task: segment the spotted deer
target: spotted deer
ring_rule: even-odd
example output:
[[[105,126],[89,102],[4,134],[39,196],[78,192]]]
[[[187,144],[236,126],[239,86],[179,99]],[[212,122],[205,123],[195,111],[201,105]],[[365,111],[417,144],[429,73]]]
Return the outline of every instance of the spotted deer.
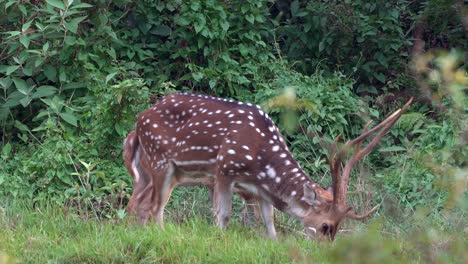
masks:
[[[149,156],[145,155],[140,146],[137,138],[136,131],[131,131],[127,136],[124,142],[123,156],[125,165],[127,169],[130,173],[133,179],[134,189],[127,207],[131,215],[137,215],[139,223],[145,223],[152,215],[151,206],[155,200],[159,204],[159,198],[154,187],[161,183],[166,175],[154,173],[149,165]],[[187,173],[177,169],[171,181],[172,188],[179,186],[202,185],[209,187],[211,199],[213,195],[214,180],[213,176],[204,175],[202,172],[193,179],[194,174],[189,175],[193,177],[185,177]],[[254,224],[260,220],[260,213],[258,209],[258,204],[255,196],[247,192],[237,189],[235,190],[245,202],[242,212],[242,219],[247,224]],[[158,221],[162,226],[162,210]]]
[[[126,165],[133,177],[135,186],[134,197],[130,200],[129,208],[136,208],[136,214],[144,219],[150,216],[162,225],[164,209],[174,187],[180,185],[199,184],[213,186],[213,203],[216,224],[223,229],[227,226],[231,213],[233,191],[249,194],[258,201],[261,215],[271,238],[277,238],[273,220],[273,207],[290,214],[298,218],[303,224],[308,237],[335,239],[341,220],[347,217],[358,220],[364,219],[377,210],[378,206],[361,215],[355,213],[352,207],[348,206],[346,197],[350,173],[353,166],[373,149],[411,103],[411,98],[405,105],[369,131],[370,123],[365,126],[362,135],[345,143],[342,147],[338,147],[339,136],[330,149],[329,160],[332,182],[328,188],[323,188],[309,178],[292,155],[278,129],[266,113],[257,105],[208,96],[183,93],[169,94],[137,116],[136,132],[130,133],[125,144]],[[371,136],[375,137],[361,150],[362,143]],[[342,162],[347,156],[351,156],[344,166],[342,172]]]

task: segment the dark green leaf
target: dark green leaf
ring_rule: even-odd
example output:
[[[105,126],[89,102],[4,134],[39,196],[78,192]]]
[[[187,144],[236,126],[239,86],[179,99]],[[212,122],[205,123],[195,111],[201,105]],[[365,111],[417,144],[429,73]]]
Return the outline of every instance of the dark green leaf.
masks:
[[[79,3],[81,4],[74,5],[69,9],[73,9],[86,8],[90,8],[93,7],[93,6],[87,3]]]
[[[62,89],[64,90],[75,89],[82,88],[86,88],[86,85],[83,83],[76,82],[72,82],[72,83],[65,84]]]
[[[325,42],[323,41],[322,40],[319,44],[319,52],[322,52],[325,48]]]
[[[23,24],[22,28],[22,32],[24,32],[29,29],[29,26],[30,28],[32,22],[34,21],[32,20],[29,21],[24,24]]]
[[[0,105],[0,121],[4,121],[7,120],[8,116],[10,111],[9,112],[9,107],[7,107],[4,105]]]
[[[246,20],[252,24],[254,24],[255,20],[255,17],[251,14],[247,14],[245,17]]]
[[[13,65],[15,66],[10,66],[6,67],[6,75],[11,75],[11,73],[12,73],[18,69],[20,67],[17,65]]]
[[[216,85],[216,80],[212,79],[209,81],[209,86],[211,89],[215,89],[214,88]]]
[[[199,23],[195,23],[194,26],[195,32],[198,33],[203,29],[204,25],[204,24]]]
[[[75,115],[71,113],[62,112],[64,113],[59,113],[60,117],[65,121],[70,124],[76,127],[77,125],[77,119]]]
[[[26,35],[20,35],[19,40],[22,45],[26,48],[28,48],[30,43],[30,40],[28,36]]]
[[[23,94],[26,95],[30,93],[31,89],[25,80],[18,78],[14,77],[13,80],[13,81],[15,84],[16,89]]]
[[[290,8],[292,17],[296,17],[298,13],[299,9],[299,2],[298,0],[294,0],[291,4]]]
[[[32,76],[33,73],[34,63],[33,61],[30,61],[24,65],[23,69],[23,73],[27,76]]]
[[[8,157],[10,155],[11,151],[12,148],[10,143],[8,143],[4,145],[2,149],[2,156],[4,157]]]
[[[25,125],[19,121],[17,120],[15,120],[15,127],[17,127],[20,131],[27,132],[29,131],[29,128]]]
[[[41,86],[33,93],[32,98],[36,98],[45,97],[55,94],[57,90],[57,88],[52,86],[44,85],[46,86]]]
[[[44,73],[49,80],[53,82],[56,82],[57,80],[57,69],[54,67],[50,65],[46,65],[44,68]]]
[[[171,33],[171,28],[165,25],[159,25],[150,31],[151,34],[162,36],[169,36]]]
[[[54,7],[56,7],[62,10],[65,10],[65,6],[63,2],[59,0],[46,0],[46,2],[50,5]]]
[[[70,31],[74,33],[77,33],[78,28],[78,24],[83,21],[83,20],[87,18],[87,16],[83,16],[83,17],[74,18],[70,21],[69,22],[65,22],[65,28]]]
[[[114,72],[109,74],[106,76],[105,82],[108,83],[112,78],[113,80],[113,78],[117,73],[118,75],[118,72]]]
[[[229,22],[225,21],[222,21],[221,24],[221,26],[224,31],[228,31],[228,30],[230,26]]]
[[[383,83],[385,83],[385,79],[386,79],[384,74],[380,73],[376,73],[375,75],[374,73],[374,77],[378,80]]]
[[[20,104],[21,103],[23,107],[27,107],[30,103],[32,101],[32,97],[31,97],[28,95],[24,97],[20,100]]]

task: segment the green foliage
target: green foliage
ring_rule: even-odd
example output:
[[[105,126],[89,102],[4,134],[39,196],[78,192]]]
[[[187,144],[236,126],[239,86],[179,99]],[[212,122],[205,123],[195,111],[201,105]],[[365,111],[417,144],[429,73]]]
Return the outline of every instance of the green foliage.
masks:
[[[371,3],[367,1],[348,1],[331,3],[323,1],[296,1],[291,2],[291,6],[282,6],[280,10],[282,15],[277,18],[277,37],[281,44],[283,50],[289,58],[300,60],[296,67],[307,72],[314,71],[317,66],[332,69],[338,69],[355,78],[358,82],[357,92],[377,93],[376,87],[381,87],[391,83],[403,69],[405,59],[408,55],[406,47],[411,43],[405,37],[405,23],[400,22],[409,15],[405,7],[409,1],[398,1],[394,2],[382,1],[375,1]]]
[[[347,75],[353,77],[357,82],[356,92],[367,94],[380,94],[389,90],[402,89],[412,86],[406,61],[413,46],[412,40],[419,37],[426,42],[426,48],[443,47],[456,47],[466,50],[467,44],[463,36],[467,30],[463,28],[461,6],[455,1],[446,0],[436,1],[412,1],[402,0],[389,2],[381,0],[370,3],[366,1],[302,1],[279,1],[272,9],[272,13],[276,16],[274,20],[276,38],[283,53],[291,60],[297,60],[295,67],[301,71],[311,73],[315,71],[317,67],[330,69],[332,71],[338,69]],[[419,27],[424,32],[419,32]]]
[[[0,70],[3,75],[0,79],[2,94],[0,101],[0,123],[4,132],[11,129],[15,120],[26,121],[34,127],[47,113],[39,110],[48,107],[48,113],[56,116],[73,126],[77,126],[77,118],[70,107],[71,100],[77,89],[83,88],[82,72],[74,56],[85,44],[80,38],[82,33],[78,31],[79,25],[88,18],[86,14],[91,5],[84,3],[70,1],[67,5],[60,1],[51,1],[44,4],[23,3],[15,1],[1,1],[0,8],[9,15],[2,15],[0,22],[4,31],[2,41],[0,45],[2,52]],[[10,130],[6,136],[12,136]]]
[[[256,102],[266,102],[264,105],[275,120],[287,129],[283,130],[283,135],[287,136],[294,155],[311,175],[322,174],[328,171],[328,164],[326,158],[328,153],[327,142],[332,142],[336,136],[342,135],[344,139],[349,139],[361,133],[362,126],[366,123],[372,110],[353,93],[353,81],[338,73],[327,77],[323,72],[317,72],[310,76],[306,76],[278,64],[273,71],[274,79],[263,85],[269,88],[260,90],[256,94]],[[320,182],[314,175],[313,180]],[[276,96],[283,91],[283,96]]]
[[[0,0],[0,129],[0,196],[39,204],[44,201],[64,205],[84,219],[125,219],[125,206],[131,191],[131,180],[122,163],[121,142],[134,125],[135,116],[162,95],[181,90],[222,96],[263,105],[278,124],[295,156],[312,178],[323,186],[328,185],[327,145],[339,134],[345,141],[360,134],[364,124],[371,120],[377,122],[400,106],[404,98],[416,93],[416,101],[377,147],[353,173],[350,188],[352,201],[362,203],[368,190],[375,192],[374,201],[384,204],[379,212],[384,218],[386,231],[419,230],[435,226],[443,231],[463,226],[459,210],[466,207],[466,68],[466,31],[459,1],[331,1],[197,1],[93,1],[67,0],[25,1]],[[368,257],[374,262],[390,259],[398,248],[408,246],[399,237],[384,243],[370,243],[383,237],[372,230],[364,235],[342,240],[332,252],[333,261],[342,261],[339,256],[353,257],[345,253],[368,256],[382,247],[381,255]],[[169,205],[172,219],[180,223],[197,212],[211,220],[211,210],[206,192],[201,189],[182,189],[175,191]],[[104,258],[108,261],[152,261],[185,260],[168,253],[162,259],[158,253],[180,251],[180,247],[164,248],[164,241],[147,236],[134,255]],[[294,239],[291,244],[301,244],[303,248],[280,251],[277,244],[263,244],[271,250],[271,261],[321,261],[323,256],[315,245]],[[75,244],[73,249],[55,249],[44,259],[58,259],[61,254],[78,261],[95,260],[99,253],[114,251],[97,247],[97,240],[87,248]],[[429,233],[415,233],[417,237],[400,257],[403,262],[421,246],[434,246],[436,239]],[[146,230],[138,229],[135,237],[113,249],[124,253]],[[413,39],[420,39],[426,43],[421,49],[441,48],[453,50],[421,53]],[[296,225],[288,217],[278,218],[283,231],[288,232]],[[72,234],[81,228],[95,232],[96,227],[82,222],[71,228]],[[418,225],[421,219],[413,218],[421,212],[426,212],[431,222]],[[157,231],[160,236],[181,236],[174,226],[169,233]],[[258,260],[265,255],[255,253],[239,260]],[[235,231],[228,235],[241,237],[254,235]],[[211,240],[225,239],[225,235],[216,232]],[[353,239],[371,240],[356,246]],[[314,259],[304,248],[314,248]],[[189,244],[200,242],[196,233]],[[235,210],[241,208],[241,201],[235,200]],[[154,242],[161,248],[151,254]],[[237,246],[236,252],[241,255],[246,249]],[[254,238],[248,245],[256,245],[260,239]],[[204,226],[203,234],[213,232]],[[183,232],[191,233],[188,223]],[[239,261],[231,254],[227,259]],[[207,243],[206,247],[220,246]],[[104,226],[105,231],[115,235]]]

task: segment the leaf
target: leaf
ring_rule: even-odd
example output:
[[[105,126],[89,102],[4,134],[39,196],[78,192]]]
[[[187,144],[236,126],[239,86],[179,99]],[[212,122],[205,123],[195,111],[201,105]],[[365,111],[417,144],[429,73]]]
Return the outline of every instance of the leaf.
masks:
[[[108,51],[107,49],[107,53],[110,55],[113,60],[116,60],[116,53],[115,49],[111,47]]]
[[[195,81],[199,82],[200,81],[204,78],[204,74],[201,72],[194,72],[196,73],[192,73],[192,77]]]
[[[3,107],[10,108],[16,106],[20,104],[20,100],[25,96],[16,90],[15,92],[11,93],[6,101],[3,106]]]
[[[71,9],[87,8],[90,8],[94,6],[87,3],[81,3],[76,5],[75,5],[70,8]]]
[[[195,23],[194,26],[195,32],[198,33],[203,29],[204,25],[204,24],[199,23]]]
[[[44,69],[44,73],[49,80],[53,82],[56,82],[57,80],[57,72],[56,68],[50,65],[46,65]]]
[[[65,10],[65,6],[63,2],[58,0],[46,0],[47,3],[52,6],[58,8],[62,10]]]
[[[18,1],[13,0],[8,2],[5,4],[5,10],[9,8],[7,7],[9,7],[17,2]]]
[[[213,88],[215,87],[217,82],[216,81],[215,79],[211,79],[209,82],[209,86],[211,89],[215,89]]]
[[[9,107],[8,107],[5,105],[1,106],[0,107],[0,121],[4,121],[8,119],[9,111],[10,113]]]
[[[292,2],[290,8],[292,17],[296,17],[298,13],[299,9],[299,2],[300,1],[296,0]]]
[[[8,157],[11,152],[11,150],[12,148],[10,143],[8,143],[4,145],[2,149],[2,155],[4,159],[7,158],[8,158]]]
[[[325,42],[323,41],[322,40],[319,44],[319,52],[322,52],[324,50],[325,46]]]
[[[33,21],[34,20],[31,20],[29,21],[24,24],[23,23],[22,29],[23,34],[25,32],[29,29],[30,26]]]
[[[20,67],[17,65],[13,65],[15,66],[10,66],[6,67],[6,75],[11,75],[11,73],[12,73],[18,69]]]
[[[229,22],[225,21],[222,21],[221,24],[221,26],[224,31],[228,31],[228,30],[230,26]]]
[[[18,8],[24,16],[27,16],[27,12],[28,13],[25,6],[27,5],[18,5]]]
[[[59,113],[60,117],[65,121],[70,124],[76,127],[77,127],[77,120],[76,116],[71,113],[62,112],[64,113]]]
[[[198,11],[201,7],[200,2],[196,1],[192,1],[190,7],[193,11]]]
[[[249,49],[246,45],[242,44],[240,44],[239,47],[239,51],[242,56],[245,57],[249,54]]]
[[[20,104],[21,103],[23,107],[27,107],[30,103],[32,101],[32,97],[31,97],[28,95],[24,97],[20,100]]]
[[[55,94],[57,90],[57,88],[52,86],[46,85],[42,86],[41,86],[33,93],[32,98],[36,98],[45,97]]]
[[[46,42],[43,46],[43,48],[42,48],[44,52],[47,52],[49,48],[49,44],[50,46],[49,42]]]
[[[30,93],[31,89],[28,84],[27,84],[25,80],[19,78],[15,78],[14,76],[13,81],[15,84],[17,90],[23,94],[26,95]]]
[[[172,31],[170,27],[166,25],[159,25],[150,31],[151,34],[162,36],[168,36],[170,35]]]
[[[82,88],[86,88],[86,85],[84,83],[74,82],[70,82],[72,83],[65,84],[62,89],[64,90],[75,89]]]
[[[252,24],[254,24],[255,20],[255,17],[251,14],[247,14],[245,17],[246,20]]]
[[[390,147],[386,147],[379,149],[379,152],[391,152],[402,151],[406,151],[406,148],[399,146],[388,146]]]
[[[187,26],[191,24],[191,21],[185,17],[179,16],[180,17],[176,17],[175,20],[176,23],[181,26]]]
[[[10,38],[11,37],[17,36],[22,33],[19,31],[6,31],[8,32],[4,32],[4,34],[10,34]]]
[[[33,61],[29,61],[23,68],[23,73],[27,76],[32,76],[33,72],[33,67],[34,69],[33,63],[34,65]]]
[[[106,76],[105,84],[106,83],[107,83],[119,72],[117,71],[112,73],[111,73]]]
[[[65,22],[65,28],[70,31],[76,34],[78,29],[78,24],[83,21],[83,20],[87,18],[87,16],[83,16],[83,17],[74,18],[70,21],[69,22]]]
[[[26,48],[28,48],[30,43],[30,40],[28,36],[26,35],[20,35],[19,40],[22,45]]]
[[[29,128],[25,125],[19,121],[17,120],[15,120],[15,127],[17,127],[20,131],[27,132],[29,131]]]
[[[376,73],[375,75],[374,73],[374,77],[378,80],[383,83],[385,83],[385,78],[384,74],[380,73]]]
[[[117,212],[117,218],[121,220],[125,218],[126,214],[126,211],[123,209],[119,209]]]

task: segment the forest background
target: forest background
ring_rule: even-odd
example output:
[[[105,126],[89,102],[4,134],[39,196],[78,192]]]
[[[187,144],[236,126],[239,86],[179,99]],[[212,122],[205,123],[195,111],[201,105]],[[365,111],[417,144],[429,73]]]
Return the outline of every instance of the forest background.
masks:
[[[418,262],[468,261],[466,237],[467,179],[467,118],[466,113],[468,9],[463,1],[436,0],[318,1],[263,0],[201,1],[192,0],[144,1],[0,0],[0,223],[7,228],[0,232],[0,258],[25,260],[24,252],[34,252],[49,260],[67,257],[86,262],[90,256],[105,261],[152,260],[151,250],[161,253],[169,260],[176,261],[179,256],[173,255],[143,231],[132,229],[135,235],[148,239],[147,250],[106,256],[99,255],[99,245],[90,244],[88,249],[37,253],[50,237],[29,241],[34,231],[25,222],[41,220],[38,210],[59,223],[53,216],[71,217],[78,226],[89,220],[97,226],[115,222],[124,231],[129,221],[125,206],[132,191],[131,177],[122,165],[122,141],[134,127],[135,116],[167,93],[184,90],[261,104],[278,124],[296,158],[313,180],[326,187],[330,182],[326,143],[341,134],[344,139],[356,137],[369,120],[378,121],[399,107],[411,96],[416,100],[375,150],[354,170],[350,188],[352,201],[359,211],[381,203],[373,224],[346,223],[344,229],[353,234],[339,239],[334,247],[312,244],[316,251],[308,252],[312,242],[303,242],[296,222],[281,213],[276,214],[277,225],[285,237],[292,236],[298,249],[271,250],[270,260],[299,260],[315,256],[331,262],[338,257],[368,256],[372,260],[401,257]],[[170,221],[184,225],[195,217],[201,231],[224,237],[212,224],[212,216],[207,192],[202,188],[181,188],[174,193],[167,210]],[[260,226],[247,235],[234,226],[232,233],[248,236],[256,246],[264,231]],[[246,261],[254,261],[257,255],[245,253]],[[242,206],[242,201],[235,200],[236,213]],[[211,259],[203,254],[194,262]],[[27,247],[31,243],[37,243],[36,251]],[[149,229],[153,232],[172,232],[153,229]]]

